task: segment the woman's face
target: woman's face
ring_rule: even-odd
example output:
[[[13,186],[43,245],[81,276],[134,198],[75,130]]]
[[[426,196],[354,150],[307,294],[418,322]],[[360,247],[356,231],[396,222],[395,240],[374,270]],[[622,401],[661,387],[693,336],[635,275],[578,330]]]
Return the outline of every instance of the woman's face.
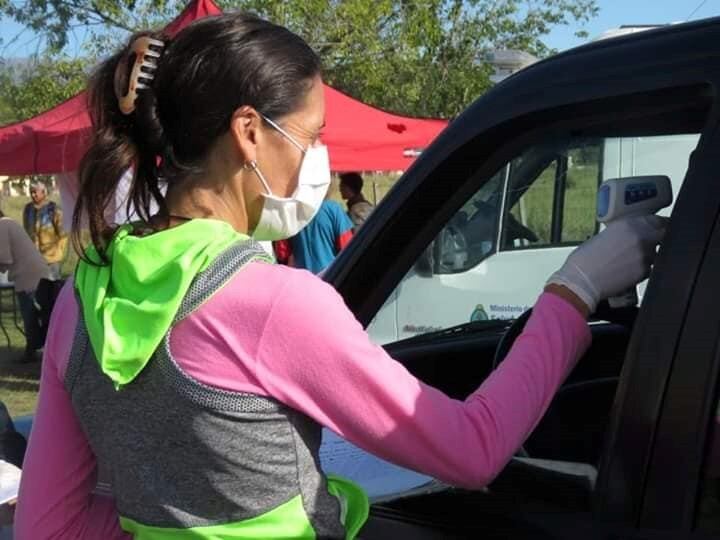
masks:
[[[268,123],[263,121],[257,137],[255,151],[257,167],[264,177],[273,195],[284,197],[291,197],[297,188],[300,167],[305,154],[284,135]],[[305,150],[317,143],[325,123],[325,109],[323,83],[319,75],[313,81],[305,97],[297,110],[281,118],[269,118],[277,124]],[[246,201],[248,205],[249,229],[253,230],[259,219],[266,191],[262,184],[252,171],[248,171],[246,182]]]

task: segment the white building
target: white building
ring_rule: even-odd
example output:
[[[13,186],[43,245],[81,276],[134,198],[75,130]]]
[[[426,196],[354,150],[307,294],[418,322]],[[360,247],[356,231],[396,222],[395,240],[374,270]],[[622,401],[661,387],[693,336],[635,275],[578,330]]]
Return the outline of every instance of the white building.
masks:
[[[605,31],[598,36],[592,39],[592,42],[632,34],[668,25],[659,25],[645,24],[643,25],[623,25],[617,28],[613,28]]]
[[[494,83],[498,83],[514,73],[540,60],[533,55],[520,50],[508,49],[499,49],[489,52],[486,58],[489,63],[494,67],[494,73],[490,76],[490,80]]]

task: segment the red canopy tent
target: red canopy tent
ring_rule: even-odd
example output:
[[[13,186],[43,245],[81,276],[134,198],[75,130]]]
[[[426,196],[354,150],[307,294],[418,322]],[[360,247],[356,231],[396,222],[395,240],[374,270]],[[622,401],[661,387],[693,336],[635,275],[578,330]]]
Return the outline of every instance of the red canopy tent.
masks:
[[[391,114],[364,104],[326,85],[326,126],[322,139],[329,149],[331,168],[335,171],[364,170],[405,170],[420,150],[427,146],[448,123],[444,120],[417,119]],[[50,174],[75,171],[86,147],[91,126],[86,106],[86,96],[84,92],[33,118],[0,128],[0,175]],[[193,21],[206,16],[221,13],[220,8],[211,0],[193,0],[185,9],[166,29],[172,36]]]

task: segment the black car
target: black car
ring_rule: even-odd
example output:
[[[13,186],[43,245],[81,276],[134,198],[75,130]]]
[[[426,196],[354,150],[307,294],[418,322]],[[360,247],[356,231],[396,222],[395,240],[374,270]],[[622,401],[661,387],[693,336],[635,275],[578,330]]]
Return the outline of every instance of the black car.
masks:
[[[713,538],[720,535],[720,448],[715,440],[720,368],[720,223],[720,19],[709,19],[594,43],[540,62],[502,82],[468,108],[409,169],[325,276],[340,292],[361,323],[368,325],[402,280],[480,190],[509,164],[546,147],[583,147],[588,140],[698,135],[698,144],[680,165],[686,171],[667,232],[639,311],[599,313],[592,325],[593,345],[564,384],[546,414],[517,456],[485,491],[454,489],[373,505],[374,525],[365,532],[365,538],[478,538],[593,539]],[[478,321],[384,345],[391,355],[422,380],[461,400],[477,388],[501,359],[521,324]],[[563,245],[562,225],[551,224],[552,240]],[[555,190],[568,176],[556,174]],[[531,182],[519,187],[520,192],[533,188]]]

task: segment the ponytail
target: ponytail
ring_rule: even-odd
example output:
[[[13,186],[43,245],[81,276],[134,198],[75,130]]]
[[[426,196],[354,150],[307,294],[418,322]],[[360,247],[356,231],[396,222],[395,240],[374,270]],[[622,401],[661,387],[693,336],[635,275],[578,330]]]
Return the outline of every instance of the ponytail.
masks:
[[[92,122],[92,136],[88,150],[81,160],[78,174],[80,189],[72,221],[72,244],[82,259],[91,264],[104,265],[109,263],[106,253],[107,246],[117,227],[112,218],[116,210],[115,194],[121,179],[129,173],[131,177],[127,203],[127,215],[133,208],[142,223],[149,223],[153,202],[159,206],[159,216],[168,216],[167,206],[161,190],[158,160],[163,151],[165,143],[163,130],[158,118],[156,100],[152,87],[152,76],[141,78],[149,83],[139,85],[133,111],[128,114],[121,112],[117,92],[118,85],[127,91],[131,86],[131,68],[135,61],[132,45],[140,36],[164,39],[147,32],[133,36],[125,48],[101,64],[89,80],[88,89],[89,109]],[[84,251],[80,228],[85,221],[89,230],[90,240],[100,260],[90,259]],[[142,75],[148,75],[144,69]]]

